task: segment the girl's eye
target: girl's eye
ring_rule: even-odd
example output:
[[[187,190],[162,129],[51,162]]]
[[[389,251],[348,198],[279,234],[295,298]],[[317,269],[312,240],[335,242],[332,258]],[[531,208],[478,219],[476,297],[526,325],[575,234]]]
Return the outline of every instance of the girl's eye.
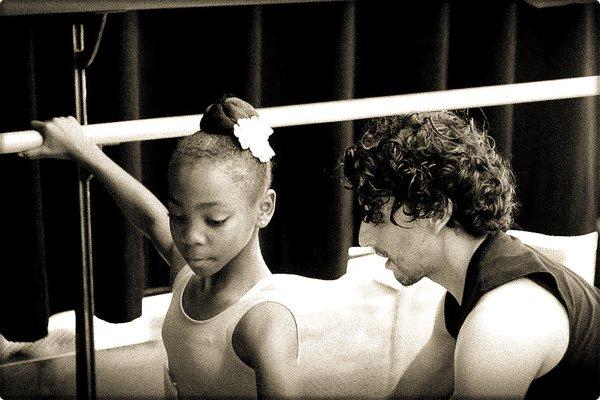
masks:
[[[169,219],[174,222],[181,222],[184,220],[184,216],[170,212],[168,214]]]
[[[229,218],[225,218],[223,219],[207,219],[206,221],[207,225],[214,227],[218,227],[223,225],[227,220]]]

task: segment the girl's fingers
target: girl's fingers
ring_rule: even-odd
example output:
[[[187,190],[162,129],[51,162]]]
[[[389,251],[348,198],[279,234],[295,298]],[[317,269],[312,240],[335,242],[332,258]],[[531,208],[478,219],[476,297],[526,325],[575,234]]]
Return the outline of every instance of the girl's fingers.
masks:
[[[82,132],[81,127],[75,118],[71,117],[57,117],[47,121],[31,120],[31,127],[42,135],[43,139],[43,143],[40,147],[19,153],[19,156],[29,159],[51,158],[58,159],[70,159],[69,150],[73,143],[77,143]]]
[[[23,158],[34,160],[41,158],[42,156],[41,148],[37,148],[35,149],[34,149],[18,153],[19,156]]]
[[[57,126],[62,128],[67,127],[71,127],[80,126],[76,119],[71,116],[66,117],[55,117],[50,120],[46,121],[32,120],[31,123],[31,127],[36,130],[40,131],[42,133],[49,129],[53,126]]]
[[[37,131],[43,136],[41,137],[45,137],[45,135],[46,123],[41,121],[33,120],[30,125],[31,125],[32,128]]]
[[[18,153],[19,156],[26,159],[35,160],[46,158],[59,159],[70,159],[66,154],[49,149],[45,147],[40,147],[38,148]]]
[[[44,158],[63,159],[69,159],[70,157],[62,151],[58,150],[51,149],[43,145],[42,146],[29,150],[18,153],[19,157],[32,160],[36,160]]]
[[[71,116],[67,117],[54,118],[52,121],[55,125],[64,131],[72,134],[76,134],[79,136],[83,136],[82,128],[78,121],[74,117]]]

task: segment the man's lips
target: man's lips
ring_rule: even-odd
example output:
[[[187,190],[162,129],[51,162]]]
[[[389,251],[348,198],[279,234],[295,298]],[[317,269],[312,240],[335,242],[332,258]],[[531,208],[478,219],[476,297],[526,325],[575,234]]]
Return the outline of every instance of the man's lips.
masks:
[[[385,268],[392,271],[396,269],[396,265],[388,258],[385,263]]]
[[[385,258],[389,258],[389,255],[384,251],[380,249],[376,248],[374,249],[376,253],[376,254],[380,256]]]

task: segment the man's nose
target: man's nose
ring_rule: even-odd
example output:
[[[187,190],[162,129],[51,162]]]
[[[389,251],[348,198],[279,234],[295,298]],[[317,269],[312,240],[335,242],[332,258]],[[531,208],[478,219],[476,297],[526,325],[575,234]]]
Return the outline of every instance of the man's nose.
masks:
[[[369,247],[374,245],[374,241],[373,228],[372,224],[364,222],[361,222],[359,233],[359,245],[363,247]]]

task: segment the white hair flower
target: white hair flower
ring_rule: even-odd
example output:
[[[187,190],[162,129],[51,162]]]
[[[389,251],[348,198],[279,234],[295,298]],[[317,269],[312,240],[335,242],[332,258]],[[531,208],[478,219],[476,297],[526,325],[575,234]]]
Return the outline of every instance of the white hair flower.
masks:
[[[269,161],[275,154],[268,141],[269,136],[273,133],[273,129],[255,115],[250,118],[244,118],[238,119],[237,124],[234,125],[234,134],[238,139],[242,148],[250,150],[254,157],[258,158],[262,163]]]

